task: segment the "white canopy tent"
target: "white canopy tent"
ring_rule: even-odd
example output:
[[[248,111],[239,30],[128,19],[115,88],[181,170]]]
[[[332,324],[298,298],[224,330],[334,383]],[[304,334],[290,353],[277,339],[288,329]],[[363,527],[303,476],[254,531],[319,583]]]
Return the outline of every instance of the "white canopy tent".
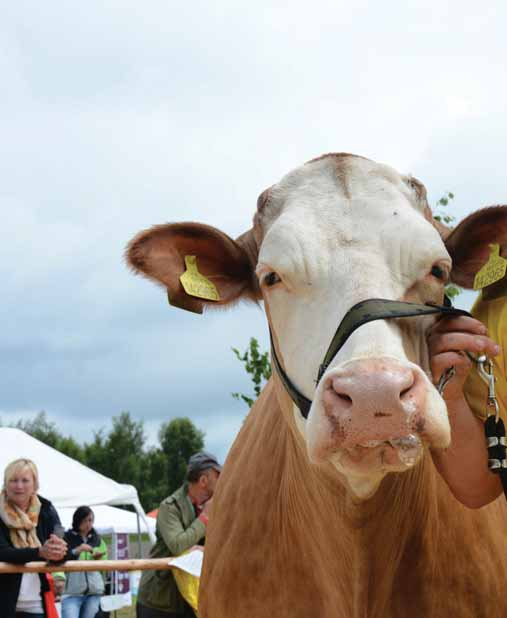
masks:
[[[98,473],[41,442],[19,429],[0,427],[0,469],[2,474],[7,464],[16,459],[25,457],[35,462],[39,471],[40,483],[39,493],[51,501],[58,510],[62,507],[76,507],[82,505],[94,506],[101,505],[132,505],[137,513],[133,518],[139,517],[143,525],[140,530],[148,532],[151,542],[155,541],[153,526],[149,524],[145,513],[141,505],[135,487],[118,483]]]

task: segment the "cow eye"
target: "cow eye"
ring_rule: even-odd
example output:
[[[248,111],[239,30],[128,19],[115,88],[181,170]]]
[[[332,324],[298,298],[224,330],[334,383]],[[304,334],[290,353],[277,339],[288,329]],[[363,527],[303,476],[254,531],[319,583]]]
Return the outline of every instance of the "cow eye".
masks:
[[[268,287],[269,287],[273,286],[281,281],[281,279],[277,274],[276,272],[270,272],[265,275],[265,276],[262,281],[262,283]]]
[[[444,269],[437,265],[434,265],[431,270],[431,275],[440,280],[445,280],[446,276]]]

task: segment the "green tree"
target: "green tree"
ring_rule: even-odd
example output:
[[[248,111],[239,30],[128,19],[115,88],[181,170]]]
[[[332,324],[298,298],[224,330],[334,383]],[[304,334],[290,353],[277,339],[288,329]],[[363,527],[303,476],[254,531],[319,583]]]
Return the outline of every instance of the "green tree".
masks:
[[[84,446],[80,445],[75,439],[70,436],[62,436],[58,443],[56,447],[57,450],[77,461],[84,463],[85,461],[84,450]]]
[[[56,424],[48,420],[47,416],[45,411],[41,411],[32,420],[20,420],[13,426],[24,431],[36,439],[61,452],[81,462],[84,460],[84,449],[71,437],[65,437],[57,428]]]
[[[232,348],[235,355],[245,366],[245,369],[252,379],[254,392],[253,396],[248,395],[241,393],[232,393],[232,396],[236,399],[244,401],[250,408],[259,395],[265,382],[271,377],[271,368],[269,352],[260,352],[258,340],[253,337],[250,339],[248,347],[242,355],[237,348]]]
[[[204,438],[205,434],[195,426],[189,418],[184,417],[172,419],[169,423],[163,423],[159,431],[159,438],[161,447],[161,451],[165,454],[167,465],[166,471],[167,487],[167,495],[176,490],[182,483],[185,477],[188,460],[192,454],[196,453],[204,448]]]
[[[109,457],[107,452],[105,430],[102,428],[94,432],[94,438],[91,442],[84,445],[84,461],[86,465],[94,470],[107,476],[109,469]]]
[[[436,202],[436,208],[433,213],[436,220],[446,225],[452,224],[455,220],[455,217],[445,210],[455,198],[454,192],[446,191],[442,197]],[[445,292],[448,298],[452,300],[461,293],[461,288],[452,283],[446,285]]]
[[[441,208],[446,208],[455,197],[452,192],[446,191],[442,197],[436,202],[436,209],[437,209],[434,213],[434,218],[439,221],[447,225],[455,220],[455,216],[451,215]]]
[[[138,488],[140,499],[146,511],[149,511],[158,507],[161,501],[171,493],[169,490],[168,477],[169,466],[166,454],[159,447],[154,447],[147,451],[144,458],[141,474],[141,482]]]
[[[92,443],[85,445],[85,461],[88,466],[120,483],[126,483],[139,487],[142,476],[141,472],[145,455],[144,451],[145,441],[144,426],[142,421],[134,421],[131,417],[129,412],[123,412],[118,416],[112,418],[112,429],[106,436],[103,429],[96,432]]]

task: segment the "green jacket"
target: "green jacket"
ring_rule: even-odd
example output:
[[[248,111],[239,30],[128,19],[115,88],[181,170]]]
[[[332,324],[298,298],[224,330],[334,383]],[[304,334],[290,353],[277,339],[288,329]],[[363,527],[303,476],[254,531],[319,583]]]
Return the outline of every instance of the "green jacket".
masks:
[[[198,543],[205,536],[206,526],[202,521],[196,518],[194,508],[188,494],[188,484],[186,483],[161,503],[157,517],[156,532],[156,542],[149,553],[151,558],[171,557],[179,555]],[[138,601],[143,605],[150,608],[168,612],[181,613],[185,611],[185,604],[178,590],[173,576],[170,570],[162,571],[144,571],[139,584]]]

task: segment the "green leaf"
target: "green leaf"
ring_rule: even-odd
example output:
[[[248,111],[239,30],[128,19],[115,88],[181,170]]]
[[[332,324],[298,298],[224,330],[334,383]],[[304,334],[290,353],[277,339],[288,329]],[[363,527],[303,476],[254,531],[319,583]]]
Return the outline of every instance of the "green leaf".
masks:
[[[248,347],[242,355],[236,348],[231,348],[238,359],[244,364],[245,370],[250,376],[253,386],[253,397],[247,394],[237,393],[231,393],[235,399],[244,401],[250,408],[255,400],[260,394],[265,382],[271,377],[271,365],[268,351],[262,352],[259,349],[259,344],[257,339],[253,337],[250,339]]]

